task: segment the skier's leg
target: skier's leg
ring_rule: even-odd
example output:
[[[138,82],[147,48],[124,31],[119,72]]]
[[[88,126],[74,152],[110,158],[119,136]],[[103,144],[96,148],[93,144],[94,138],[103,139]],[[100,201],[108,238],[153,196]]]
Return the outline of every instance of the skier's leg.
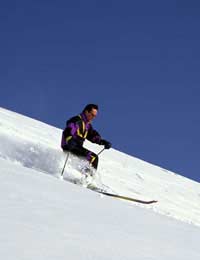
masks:
[[[97,155],[94,153],[90,151],[89,152],[88,150],[87,159],[96,170],[98,166],[98,155]]]
[[[87,162],[88,160],[90,164],[96,169],[97,169],[98,163],[98,155],[97,155],[89,150],[81,146],[77,146],[70,150],[73,153],[79,156],[81,156],[87,159]]]

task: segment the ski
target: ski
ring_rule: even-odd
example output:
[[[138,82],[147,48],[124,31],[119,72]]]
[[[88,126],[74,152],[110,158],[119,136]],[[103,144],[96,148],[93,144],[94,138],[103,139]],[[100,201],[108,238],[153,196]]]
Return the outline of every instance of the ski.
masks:
[[[94,191],[107,196],[113,197],[118,199],[130,201],[144,204],[151,204],[159,202],[156,200],[152,200],[148,201],[137,199],[130,197],[125,196],[111,193],[103,191],[96,189],[91,189]]]

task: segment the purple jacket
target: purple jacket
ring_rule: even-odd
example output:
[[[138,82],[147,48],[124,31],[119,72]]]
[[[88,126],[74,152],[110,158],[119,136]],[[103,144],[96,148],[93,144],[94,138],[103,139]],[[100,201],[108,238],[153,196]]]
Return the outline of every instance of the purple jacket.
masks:
[[[95,143],[100,144],[101,138],[100,134],[95,130],[93,128],[91,124],[87,119],[84,113],[81,113],[80,115],[70,118],[66,123],[66,127],[62,133],[62,137],[61,146],[63,150],[68,150],[72,144],[78,146],[82,146],[85,139],[87,139],[92,142]]]

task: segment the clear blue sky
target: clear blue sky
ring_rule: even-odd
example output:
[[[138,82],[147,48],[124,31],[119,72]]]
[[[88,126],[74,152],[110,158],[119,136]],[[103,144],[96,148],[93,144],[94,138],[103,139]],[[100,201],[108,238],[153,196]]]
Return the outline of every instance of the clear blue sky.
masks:
[[[104,137],[112,142],[114,148],[170,170],[200,182],[199,164],[200,144],[200,2],[191,0],[142,1],[116,0],[85,0],[79,1],[27,0],[11,1],[0,2],[0,84],[1,88],[0,101],[0,106],[29,116],[60,128],[64,127],[66,119],[80,112],[87,103],[98,103],[100,108],[99,115],[94,122],[94,126]]]

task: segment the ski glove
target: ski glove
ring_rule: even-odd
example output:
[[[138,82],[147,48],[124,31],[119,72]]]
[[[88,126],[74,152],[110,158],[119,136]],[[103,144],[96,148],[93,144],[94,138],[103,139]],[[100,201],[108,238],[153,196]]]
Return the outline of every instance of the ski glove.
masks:
[[[103,139],[100,141],[100,145],[104,145],[105,149],[110,149],[112,145],[111,144],[111,143]]]

